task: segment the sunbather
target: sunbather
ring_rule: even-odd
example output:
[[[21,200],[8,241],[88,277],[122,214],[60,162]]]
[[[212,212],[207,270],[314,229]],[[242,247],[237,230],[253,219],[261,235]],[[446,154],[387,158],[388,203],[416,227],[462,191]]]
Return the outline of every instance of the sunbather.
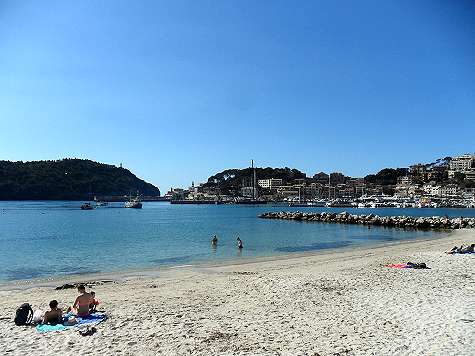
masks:
[[[474,253],[475,251],[475,244],[472,244],[469,246],[464,247],[466,248],[462,248],[460,253]]]
[[[449,251],[445,253],[452,254],[459,254],[474,253],[475,249],[475,244],[472,244],[468,246],[461,245],[460,247],[455,246]]]
[[[42,323],[45,324],[55,325],[60,324],[63,322],[62,314],[62,310],[58,308],[58,303],[55,299],[49,302],[50,311],[46,311],[43,317]]]
[[[74,312],[79,316],[81,317],[88,316],[90,313],[89,305],[93,302],[93,298],[90,293],[87,293],[84,285],[79,285],[78,287],[78,291],[81,295],[77,297],[73,305],[72,310]]]

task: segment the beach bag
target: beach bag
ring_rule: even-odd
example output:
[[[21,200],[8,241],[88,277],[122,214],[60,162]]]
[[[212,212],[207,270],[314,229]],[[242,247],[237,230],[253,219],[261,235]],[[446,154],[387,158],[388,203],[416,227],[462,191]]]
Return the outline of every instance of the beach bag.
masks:
[[[30,324],[33,316],[33,311],[29,303],[23,303],[16,311],[16,315],[14,321],[17,326],[27,325]]]
[[[33,315],[32,320],[33,324],[41,324],[42,321],[45,314],[45,312],[39,309],[33,313]]]

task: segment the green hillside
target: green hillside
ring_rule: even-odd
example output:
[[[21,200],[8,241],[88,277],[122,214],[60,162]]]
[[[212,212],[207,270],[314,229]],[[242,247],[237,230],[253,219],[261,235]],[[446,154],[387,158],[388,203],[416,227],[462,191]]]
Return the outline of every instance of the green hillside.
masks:
[[[127,169],[117,167],[88,160],[76,159],[64,159],[55,161],[43,161],[21,162],[0,161],[0,200],[78,200],[89,199],[92,195],[103,196],[118,196],[138,192],[143,195],[150,196],[159,196],[160,192],[157,187],[138,178]]]

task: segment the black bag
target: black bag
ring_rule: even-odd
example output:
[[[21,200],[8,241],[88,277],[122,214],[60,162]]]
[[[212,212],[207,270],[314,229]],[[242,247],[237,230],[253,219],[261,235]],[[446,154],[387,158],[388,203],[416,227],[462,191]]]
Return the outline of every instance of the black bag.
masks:
[[[17,326],[25,325],[29,325],[31,323],[33,315],[33,311],[29,303],[23,303],[16,311],[16,315],[14,321]]]

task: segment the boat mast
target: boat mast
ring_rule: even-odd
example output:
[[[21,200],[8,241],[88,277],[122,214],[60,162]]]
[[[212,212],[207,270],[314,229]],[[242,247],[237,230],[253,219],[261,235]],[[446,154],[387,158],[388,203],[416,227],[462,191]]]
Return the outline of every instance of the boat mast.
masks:
[[[253,174],[252,181],[252,195],[254,201],[256,198],[255,194],[256,178],[256,174],[253,162],[253,160],[251,160],[251,166]]]

